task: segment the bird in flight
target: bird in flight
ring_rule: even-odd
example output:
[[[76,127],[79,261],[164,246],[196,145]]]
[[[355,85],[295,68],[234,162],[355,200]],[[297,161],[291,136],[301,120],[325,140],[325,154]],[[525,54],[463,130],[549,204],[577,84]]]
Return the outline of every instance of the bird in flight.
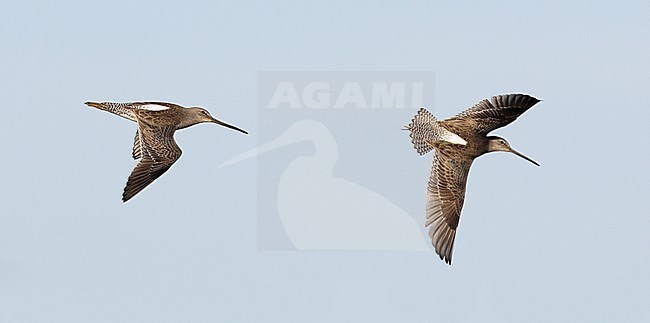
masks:
[[[123,202],[127,202],[164,173],[180,158],[182,151],[175,141],[174,136],[175,131],[197,124],[207,122],[214,123],[247,134],[248,132],[232,125],[223,122],[211,116],[207,110],[199,107],[186,108],[172,103],[158,102],[139,102],[125,103],[103,102],[84,102],[89,106],[112,113],[137,123],[138,127],[136,132],[132,154],[133,158],[139,161],[129,177],[123,193]]]
[[[495,136],[487,136],[491,131],[509,124],[541,100],[525,94],[505,94],[482,100],[470,108],[453,117],[440,121],[422,106],[405,130],[410,130],[413,146],[421,156],[434,149],[433,163],[428,183],[425,226],[429,227],[429,236],[438,256],[447,263],[451,265],[454,242],[461,212],[464,202],[467,178],[470,167],[474,159],[486,153],[497,151],[509,152],[521,157],[538,166],[538,163],[513,149],[505,139]]]

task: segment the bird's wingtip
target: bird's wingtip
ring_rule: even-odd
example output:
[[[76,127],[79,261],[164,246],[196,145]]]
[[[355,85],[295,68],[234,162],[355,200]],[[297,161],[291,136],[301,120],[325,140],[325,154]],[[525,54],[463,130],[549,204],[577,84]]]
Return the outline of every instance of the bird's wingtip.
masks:
[[[447,264],[451,266],[451,258],[448,257],[444,255],[439,255],[440,259],[441,260],[445,262]]]
[[[131,191],[127,192],[126,187],[122,195],[122,202],[125,203],[126,203],[132,199],[138,192],[134,193]]]

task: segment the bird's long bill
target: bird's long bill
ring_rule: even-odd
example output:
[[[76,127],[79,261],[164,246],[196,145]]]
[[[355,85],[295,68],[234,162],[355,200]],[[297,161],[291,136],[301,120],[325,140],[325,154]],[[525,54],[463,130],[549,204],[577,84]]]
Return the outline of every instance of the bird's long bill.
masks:
[[[213,122],[220,125],[237,131],[241,132],[245,134],[248,134],[248,132],[235,126],[228,124],[217,119],[213,118],[212,121]]]
[[[515,150],[511,148],[510,147],[510,152],[532,163],[539,167],[540,165],[536,162],[530,158]]]

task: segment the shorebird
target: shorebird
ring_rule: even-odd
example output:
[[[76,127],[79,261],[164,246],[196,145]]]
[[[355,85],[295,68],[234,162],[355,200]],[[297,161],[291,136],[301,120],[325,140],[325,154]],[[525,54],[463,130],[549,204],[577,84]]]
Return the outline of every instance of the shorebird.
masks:
[[[453,117],[439,121],[422,106],[405,130],[410,130],[413,146],[421,156],[435,149],[432,168],[428,184],[425,226],[429,226],[429,235],[436,252],[446,263],[451,264],[454,242],[464,200],[468,173],[474,159],[486,153],[497,151],[509,152],[521,157],[538,166],[538,163],[513,149],[505,139],[495,136],[487,136],[491,131],[509,124],[541,100],[524,94],[507,94],[495,96],[490,100],[484,99],[468,109]]]
[[[199,107],[186,108],[175,104],[162,102],[142,102],[124,103],[102,102],[84,102],[89,106],[112,113],[137,123],[138,127],[136,132],[132,154],[134,159],[140,160],[129,177],[123,193],[123,202],[126,202],[141,191],[168,170],[180,157],[182,152],[173,137],[176,130],[180,130],[199,123],[210,122],[247,134],[248,132],[232,125],[223,122],[211,116],[207,110]]]

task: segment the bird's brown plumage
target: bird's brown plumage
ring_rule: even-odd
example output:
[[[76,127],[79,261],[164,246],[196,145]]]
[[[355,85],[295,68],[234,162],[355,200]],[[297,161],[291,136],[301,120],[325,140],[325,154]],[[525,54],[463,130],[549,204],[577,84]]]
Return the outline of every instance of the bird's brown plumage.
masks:
[[[422,107],[418,113],[407,127],[410,131],[413,144],[418,153],[423,154],[435,148],[435,153],[427,190],[426,224],[429,228],[429,235],[437,253],[445,262],[451,264],[454,242],[462,208],[464,203],[467,179],[470,167],[474,159],[488,151],[488,132],[511,123],[519,116],[541,100],[524,94],[508,94],[494,97],[490,100],[484,99],[470,108],[451,118],[441,121],[437,120]],[[444,128],[450,132],[459,136],[466,141],[465,145],[450,142],[447,137],[440,136],[440,128]]]
[[[123,201],[126,202],[145,188],[167,171],[180,157],[182,152],[174,139],[174,134],[176,130],[182,129],[201,122],[213,122],[241,132],[248,133],[243,130],[215,119],[205,110],[201,108],[185,108],[175,104],[163,102],[135,102],[131,103],[93,102],[86,102],[87,105],[112,113],[136,122],[138,126],[134,140],[132,155],[134,159],[140,160],[129,177],[123,193]]]

